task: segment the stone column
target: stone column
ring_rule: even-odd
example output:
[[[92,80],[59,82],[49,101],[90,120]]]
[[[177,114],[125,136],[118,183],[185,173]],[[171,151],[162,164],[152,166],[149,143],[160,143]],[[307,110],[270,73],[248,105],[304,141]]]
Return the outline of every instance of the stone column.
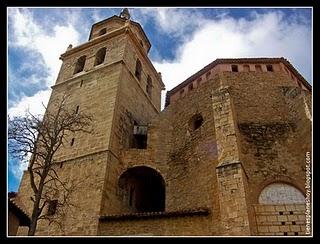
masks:
[[[250,235],[249,217],[246,197],[247,181],[247,177],[239,157],[239,148],[237,144],[236,130],[237,128],[235,122],[236,120],[231,98],[227,86],[216,91],[212,95],[216,138],[218,150],[218,165],[216,169],[218,184],[220,208],[221,230],[221,235]]]

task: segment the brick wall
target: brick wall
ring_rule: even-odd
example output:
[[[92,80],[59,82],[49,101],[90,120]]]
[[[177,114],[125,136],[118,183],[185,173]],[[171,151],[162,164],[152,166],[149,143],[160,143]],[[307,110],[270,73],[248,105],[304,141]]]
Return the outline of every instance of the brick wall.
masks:
[[[270,205],[266,205],[258,204],[254,206],[255,211],[258,230],[258,235],[264,235],[268,236],[273,235],[281,236],[288,235],[288,236],[292,235],[306,235],[306,227],[305,208],[305,204],[288,204]]]

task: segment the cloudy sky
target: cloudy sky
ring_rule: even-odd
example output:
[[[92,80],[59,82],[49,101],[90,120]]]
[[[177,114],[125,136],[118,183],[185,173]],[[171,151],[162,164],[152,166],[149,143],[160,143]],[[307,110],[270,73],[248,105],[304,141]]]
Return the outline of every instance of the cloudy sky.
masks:
[[[131,19],[141,24],[147,35],[152,45],[149,55],[157,71],[161,72],[167,90],[171,89],[199,70],[204,66],[218,58],[263,57],[286,57],[311,85],[312,83],[312,10],[308,8],[144,8],[129,8]],[[69,44],[76,46],[87,41],[91,26],[95,23],[112,16],[120,14],[121,8],[8,8],[8,112],[9,116],[23,115],[27,107],[33,114],[40,114],[44,112],[41,102],[47,104],[51,90],[51,86],[55,83],[61,64],[59,58],[60,54],[64,53]],[[26,167],[9,156],[8,165],[8,191],[17,191],[22,171]]]

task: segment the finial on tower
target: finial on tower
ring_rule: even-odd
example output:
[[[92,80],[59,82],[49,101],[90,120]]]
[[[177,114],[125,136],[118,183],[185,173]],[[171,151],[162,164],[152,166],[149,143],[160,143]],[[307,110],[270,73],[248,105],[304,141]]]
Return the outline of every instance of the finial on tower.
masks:
[[[121,11],[120,16],[120,17],[125,19],[128,20],[130,19],[130,16],[128,8],[125,8]]]
[[[72,47],[72,43],[71,45],[70,43],[67,49],[68,50],[72,49],[73,45]]]

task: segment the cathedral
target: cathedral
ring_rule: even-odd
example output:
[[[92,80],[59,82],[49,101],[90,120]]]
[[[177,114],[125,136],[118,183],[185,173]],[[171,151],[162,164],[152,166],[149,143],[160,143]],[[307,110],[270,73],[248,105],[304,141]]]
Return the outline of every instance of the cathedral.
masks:
[[[49,224],[48,220],[39,220],[36,235],[41,236],[273,236],[310,236],[306,214],[306,154],[312,151],[311,131],[312,125],[311,105],[312,87],[284,57],[221,59],[215,60],[166,93],[165,108],[161,111],[161,93],[165,88],[160,72],[156,70],[148,56],[151,44],[140,24],[131,20],[129,10],[123,9],[119,16],[113,16],[93,25],[87,42],[75,47],[69,46],[61,56],[62,64],[49,101],[48,110],[52,101],[68,91],[70,95],[69,108],[88,112],[93,115],[93,132],[89,134],[79,132],[69,136],[66,144],[57,151],[54,158],[56,171],[62,180],[78,183],[71,196],[73,204],[63,217],[60,225]],[[28,173],[24,171],[18,194],[30,215],[32,209],[31,190]],[[27,227],[19,227],[18,235],[25,235]],[[57,195],[53,205],[60,201],[61,196]],[[50,215],[55,215],[55,208],[50,207]]]

